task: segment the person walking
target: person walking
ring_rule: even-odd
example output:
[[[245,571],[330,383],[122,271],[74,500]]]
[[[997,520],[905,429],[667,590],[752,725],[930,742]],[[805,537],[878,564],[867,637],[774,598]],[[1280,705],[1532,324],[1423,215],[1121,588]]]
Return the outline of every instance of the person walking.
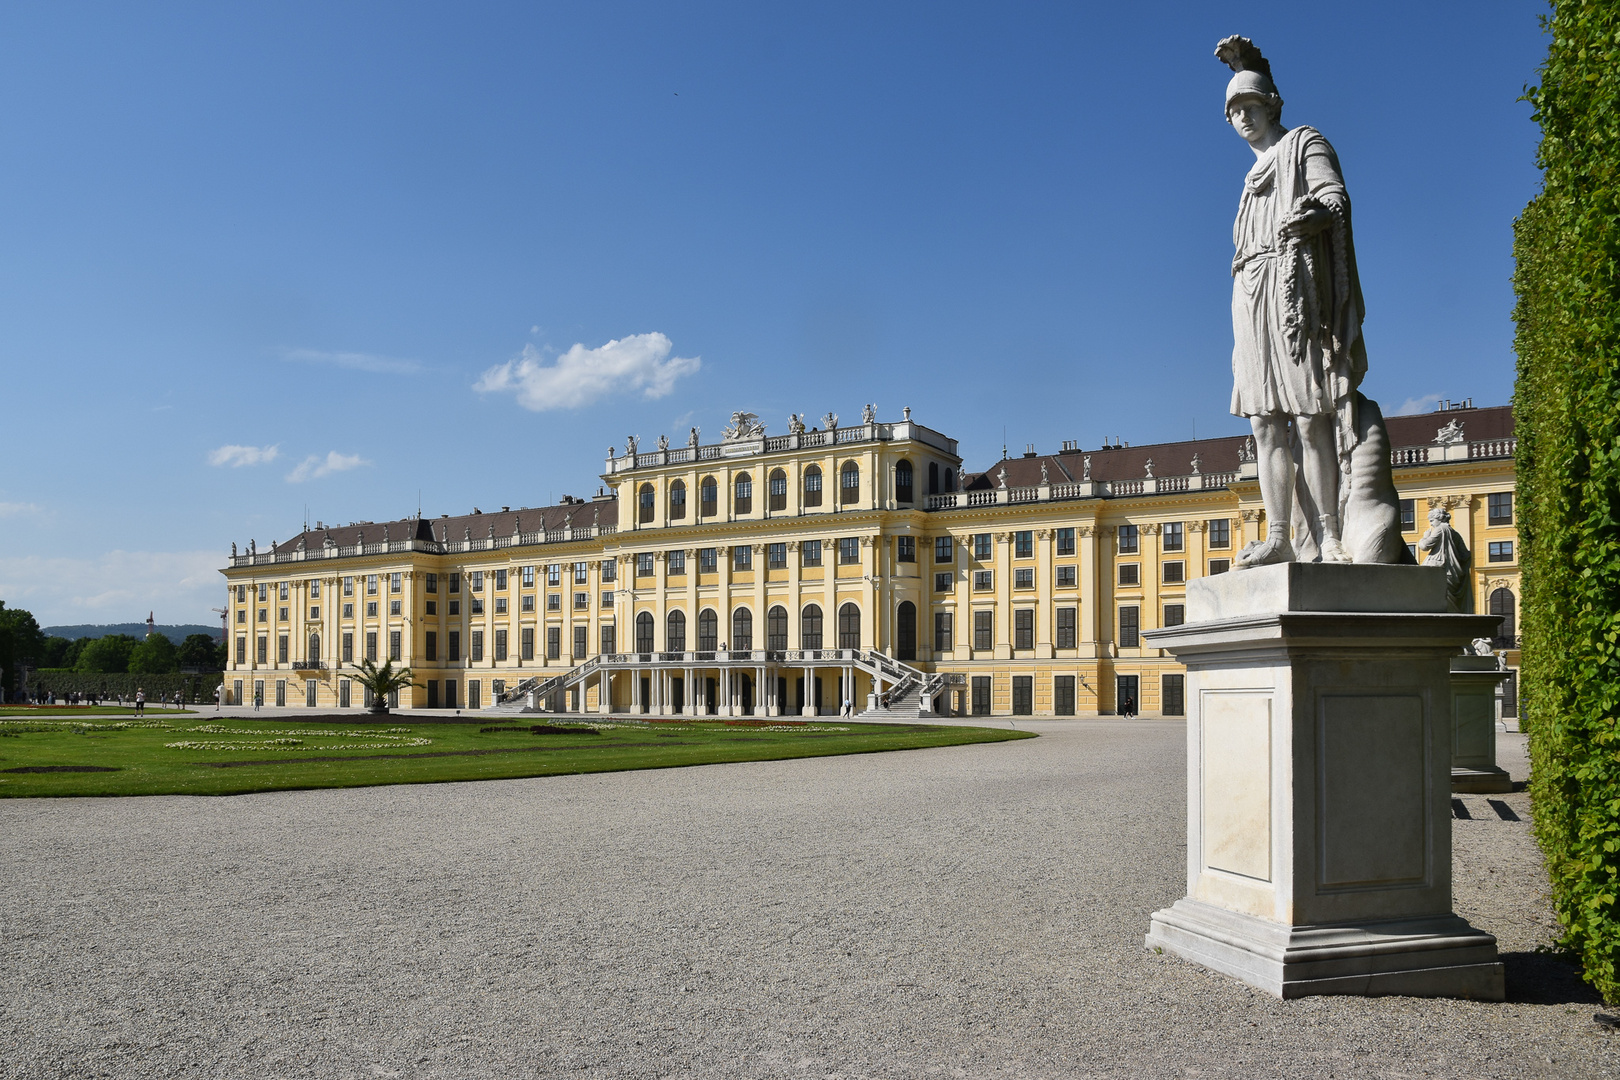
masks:
[[[841,716],[847,718],[852,716],[852,701],[847,695],[843,701],[842,705]]]
[[[214,694],[216,712],[220,711],[224,690],[224,685],[222,681],[215,689]]]
[[[262,688],[256,688],[254,696],[254,709],[257,713],[261,707],[263,702],[263,693]]]
[[[144,711],[145,697],[143,689],[138,688],[135,695],[134,702],[135,715],[139,716],[144,715]]]

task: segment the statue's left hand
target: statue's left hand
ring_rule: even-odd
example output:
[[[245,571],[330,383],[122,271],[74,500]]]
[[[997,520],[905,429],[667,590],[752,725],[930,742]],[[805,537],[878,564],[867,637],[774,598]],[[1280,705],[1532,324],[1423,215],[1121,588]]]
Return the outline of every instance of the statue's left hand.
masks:
[[[1283,235],[1298,238],[1314,235],[1324,230],[1332,223],[1333,214],[1328,210],[1319,206],[1302,210],[1291,215],[1281,224],[1280,231]]]

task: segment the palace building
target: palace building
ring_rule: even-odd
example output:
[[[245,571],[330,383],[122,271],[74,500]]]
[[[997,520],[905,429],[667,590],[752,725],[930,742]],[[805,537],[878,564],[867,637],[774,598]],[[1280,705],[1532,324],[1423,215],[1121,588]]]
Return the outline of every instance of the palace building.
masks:
[[[1250,439],[1231,437],[1133,447],[1125,443],[1005,457],[981,473],[964,470],[955,440],[910,418],[880,422],[870,406],[858,425],[809,427],[793,416],[787,434],[769,435],[751,414],[736,414],[721,442],[641,450],[634,443],[606,460],[599,494],[550,506],[311,528],[262,552],[252,543],[229,563],[229,700],[287,707],[361,706],[353,666],[364,658],[409,664],[419,684],[394,703],[406,708],[488,708],[503,698],[568,712],[787,716],[836,714],[843,707],[985,715],[1183,714],[1184,669],[1142,639],[1142,631],[1183,622],[1188,581],[1229,571],[1235,553],[1266,532]],[[1518,573],[1511,409],[1460,403],[1430,414],[1387,418],[1406,541],[1415,547],[1432,507],[1445,506],[1472,553],[1475,609],[1504,617],[1495,645],[1516,670]],[[1503,689],[1502,711],[1516,714],[1512,680]]]

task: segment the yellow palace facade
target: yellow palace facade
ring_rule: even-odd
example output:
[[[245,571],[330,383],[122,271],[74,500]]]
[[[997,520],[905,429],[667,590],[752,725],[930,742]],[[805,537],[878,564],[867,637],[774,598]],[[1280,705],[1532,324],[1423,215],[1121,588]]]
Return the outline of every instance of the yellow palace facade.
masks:
[[[878,710],[990,715],[1181,714],[1185,706],[1182,667],[1143,641],[1142,631],[1183,621],[1188,581],[1229,570],[1234,554],[1265,531],[1251,443],[1242,436],[1138,447],[1119,445],[1005,457],[983,473],[964,470],[955,440],[910,418],[881,422],[869,406],[860,424],[839,427],[833,415],[808,429],[794,416],[785,435],[768,435],[752,415],[737,413],[721,442],[645,450],[633,444],[607,458],[600,494],[551,506],[316,528],[229,561],[229,699],[295,709],[363,706],[353,667],[364,658],[410,665],[418,685],[403,692],[399,707],[477,709],[521,704],[566,712],[790,716]],[[1518,573],[1511,410],[1449,404],[1437,413],[1388,419],[1407,542],[1416,545],[1432,508],[1443,505],[1472,552],[1475,609],[1505,617],[1496,645],[1516,669]],[[1512,681],[1502,695],[1505,713],[1516,707]]]

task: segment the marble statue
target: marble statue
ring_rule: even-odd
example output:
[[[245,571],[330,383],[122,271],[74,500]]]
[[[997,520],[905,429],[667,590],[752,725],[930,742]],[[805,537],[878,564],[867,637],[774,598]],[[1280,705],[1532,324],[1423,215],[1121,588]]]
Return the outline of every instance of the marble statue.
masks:
[[[863,406],[862,419],[862,424],[871,424],[876,422],[876,412],[874,403]]]
[[[1145,477],[1149,479],[1154,478],[1154,461],[1150,456],[1145,463]]]
[[[1268,532],[1238,556],[1238,568],[1290,561],[1353,562],[1401,562],[1397,503],[1388,473],[1388,440],[1377,405],[1358,392],[1368,364],[1361,334],[1363,303],[1354,252],[1350,202],[1335,151],[1319,132],[1305,125],[1288,130],[1280,124],[1283,101],[1273,80],[1269,62],[1249,39],[1233,36],[1220,41],[1214,54],[1234,71],[1226,90],[1226,119],[1251,148],[1256,159],[1245,179],[1234,229],[1232,320],[1234,333],[1232,413],[1250,419]],[[1385,456],[1381,468],[1365,444],[1382,444]]]
[[[1004,466],[998,470],[996,476],[999,488],[1003,489],[1007,489],[1007,474]]]
[[[1191,460],[1191,471],[1192,475],[1200,475],[1202,461],[1201,454],[1195,453]]]
[[[690,429],[688,443],[689,447],[695,448],[698,447],[700,440],[700,428],[695,426]]]
[[[1091,456],[1086,454],[1083,458],[1083,463],[1082,480],[1088,482],[1091,480]]]
[[[1046,485],[1049,483],[1048,464],[1043,460],[1040,465],[1041,484]]]
[[[236,542],[232,542],[231,549],[231,554],[233,559],[237,557],[238,551]]]
[[[729,441],[761,437],[765,434],[766,426],[758,421],[757,413],[737,411],[731,415],[731,424],[724,429],[722,436],[724,440]]]
[[[1447,609],[1452,612],[1473,613],[1473,600],[1469,577],[1471,554],[1461,536],[1450,524],[1451,515],[1444,506],[1435,506],[1428,515],[1429,527],[1417,543],[1418,552],[1427,554],[1423,565],[1444,567],[1447,581]]]
[[[633,457],[638,453],[638,438],[634,435],[630,435],[626,437],[626,456]]]
[[[801,414],[795,413],[791,413],[788,425],[789,434],[796,435],[804,434],[805,428]]]
[[[1444,426],[1438,430],[1433,442],[1440,445],[1451,445],[1466,441],[1462,421],[1453,419]]]
[[[1472,651],[1474,655],[1483,657],[1496,655],[1490,638],[1479,637],[1473,640],[1472,645]]]
[[[831,431],[836,430],[839,419],[837,413],[829,412],[822,419],[822,424],[827,430]]]
[[[661,434],[658,439],[658,450],[663,451],[667,451],[669,445],[669,441],[666,435]]]

